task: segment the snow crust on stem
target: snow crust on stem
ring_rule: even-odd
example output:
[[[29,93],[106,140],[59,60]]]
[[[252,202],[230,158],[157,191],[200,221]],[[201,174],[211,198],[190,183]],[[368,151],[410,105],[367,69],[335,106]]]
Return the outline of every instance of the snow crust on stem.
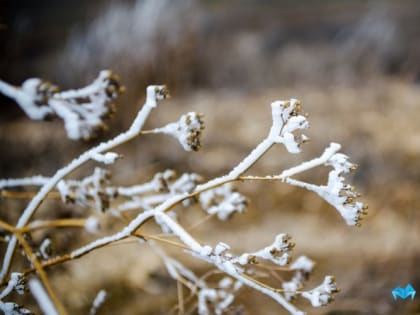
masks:
[[[42,311],[45,315],[59,315],[59,313],[56,309],[53,303],[46,292],[41,283],[37,278],[31,278],[28,283],[30,291],[35,298]]]
[[[104,142],[93,148],[87,151],[71,162],[66,166],[57,171],[54,176],[47,181],[25,209],[20,217],[16,226],[17,228],[21,228],[27,224],[36,210],[43,201],[48,193],[55,187],[60,180],[85,163],[96,155],[109,150],[121,144],[126,142],[135,137],[139,134],[147,118],[152,110],[157,107],[157,101],[166,98],[168,94],[167,90],[165,86],[150,86],[147,88],[146,101],[138,113],[131,126],[127,131],[106,142]],[[8,244],[4,258],[2,267],[0,271],[0,280],[4,280],[5,276],[7,275],[16,246],[17,240],[16,236],[13,236]]]
[[[148,182],[131,186],[112,186],[109,172],[96,167],[93,174],[80,180],[64,179],[74,170],[90,160],[105,164],[113,164],[120,156],[110,150],[140,134],[146,119],[157,105],[157,101],[168,96],[165,86],[148,86],[146,101],[127,131],[87,151],[48,178],[39,176],[30,178],[0,180],[0,188],[29,185],[42,186],[23,212],[16,225],[17,230],[26,226],[51,189],[57,188],[64,202],[72,202],[84,207],[104,211],[108,210],[123,218],[121,211],[138,210],[137,215],[118,232],[95,240],[71,252],[68,257],[74,260],[96,249],[133,236],[140,238],[137,230],[153,219],[163,232],[176,236],[182,242],[175,245],[185,248],[187,253],[212,265],[225,275],[215,287],[210,285],[176,260],[157,250],[171,277],[179,281],[196,293],[198,300],[198,311],[199,315],[221,314],[232,304],[237,290],[244,284],[272,298],[293,315],[305,314],[292,304],[294,298],[299,295],[308,300],[315,307],[327,305],[338,291],[333,276],[326,276],[322,284],[312,290],[302,291],[304,283],[314,267],[314,262],[305,256],[301,256],[289,265],[294,244],[287,233],[278,233],[271,244],[252,252],[235,255],[228,244],[220,242],[214,247],[200,242],[179,222],[173,209],[178,203],[187,206],[197,201],[209,215],[214,215],[223,220],[231,218],[234,213],[243,213],[247,204],[247,199],[233,188],[232,183],[236,181],[261,179],[276,180],[313,191],[337,209],[349,225],[358,225],[365,208],[362,203],[355,200],[358,195],[350,185],[344,183],[344,175],[354,168],[347,156],[339,152],[341,145],[332,142],[320,156],[285,170],[278,175],[261,177],[243,175],[274,145],[282,144],[287,152],[293,154],[299,153],[302,145],[308,138],[301,133],[309,124],[298,100],[276,101],[271,104],[272,125],[266,137],[239,163],[227,174],[202,183],[202,177],[194,173],[185,173],[177,177],[172,169],[158,173]],[[101,121],[93,114],[101,111],[94,105],[80,108],[74,103],[64,107],[64,101],[84,96],[93,101],[104,96],[97,87],[103,87],[104,81],[99,81],[82,89],[60,93],[32,78],[24,83],[21,88],[15,88],[0,82],[0,91],[9,96],[19,95],[21,104],[34,117],[41,115],[39,110],[52,109],[54,113],[64,119],[67,132],[74,137],[82,136]],[[201,114],[190,112],[183,116],[176,122],[143,133],[164,133],[176,137],[186,151],[199,150],[201,131],[204,127]],[[265,268],[266,264],[291,272],[292,276],[277,287],[271,287],[252,277],[258,264]],[[296,175],[322,165],[332,168],[326,185],[316,185],[291,178]],[[44,312],[49,315],[58,313],[38,279],[32,279],[29,286]],[[8,284],[0,294],[0,309],[19,310],[20,314],[26,314],[26,310],[14,304],[3,303],[1,299],[20,287],[18,274],[12,273]],[[18,239],[14,234],[9,240],[0,275],[0,281],[8,275]],[[100,226],[98,218],[91,214],[81,225],[90,233],[96,233]],[[95,314],[105,298],[105,291],[100,291],[92,306],[90,314]],[[33,112],[28,95],[37,100],[38,112]],[[40,245],[40,253],[46,260],[47,256],[47,242]],[[155,236],[141,236],[153,247],[152,239],[160,239]],[[115,208],[111,201],[117,203]],[[96,93],[101,94],[89,98]]]

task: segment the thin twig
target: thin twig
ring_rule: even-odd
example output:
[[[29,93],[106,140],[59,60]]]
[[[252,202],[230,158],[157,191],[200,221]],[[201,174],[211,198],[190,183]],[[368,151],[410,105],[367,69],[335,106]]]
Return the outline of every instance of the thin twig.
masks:
[[[58,311],[62,315],[67,315],[67,312],[64,307],[60,301],[57,297],[50,283],[41,263],[40,263],[25,239],[20,233],[15,233],[16,236],[24,251],[28,258],[31,262],[39,276],[48,294]]]
[[[86,223],[86,219],[75,218],[72,218],[68,219],[63,219],[40,221],[34,221],[24,227],[20,229],[17,230],[22,233],[26,232],[33,231],[41,229],[50,228],[60,228],[81,227],[85,227]]]
[[[151,112],[157,105],[158,94],[165,87],[149,86],[147,89],[147,95],[145,104],[138,113],[131,126],[127,131],[106,142],[104,142],[93,148],[87,151],[74,160],[69,164],[56,172],[54,176],[50,178],[48,182],[44,185],[42,187],[38,193],[31,201],[26,208],[19,219],[16,228],[22,228],[27,224],[35,212],[44,200],[48,194],[57,184],[61,179],[68,175],[76,169],[90,160],[96,155],[107,151],[136,137],[140,132],[147,118]],[[3,280],[9,272],[11,262],[15,252],[17,238],[13,236],[8,245],[4,258],[2,267],[0,271],[0,280]]]
[[[21,192],[5,190],[1,190],[0,193],[0,198],[19,199],[30,199],[34,197],[37,193],[38,192]],[[61,197],[59,193],[57,192],[50,192],[46,195],[45,199],[60,199]]]
[[[179,310],[178,314],[180,315],[184,314],[184,301],[182,285],[180,281],[177,281],[177,290],[178,300]]]

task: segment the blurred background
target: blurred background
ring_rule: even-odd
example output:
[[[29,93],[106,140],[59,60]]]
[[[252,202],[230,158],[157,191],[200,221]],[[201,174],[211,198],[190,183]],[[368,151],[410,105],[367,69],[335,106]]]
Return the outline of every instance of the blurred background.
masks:
[[[282,169],[319,155],[331,141],[342,143],[343,149],[360,168],[351,179],[369,205],[370,213],[360,228],[348,227],[335,210],[311,193],[277,183],[246,183],[235,186],[251,199],[248,213],[222,223],[212,219],[195,232],[198,238],[211,244],[223,241],[230,244],[236,252],[249,251],[270,243],[278,232],[289,232],[297,243],[294,255],[305,254],[318,262],[311,285],[319,283],[325,274],[334,274],[342,291],[331,306],[314,310],[304,301],[298,304],[311,314],[340,315],[369,315],[420,314],[420,298],[394,301],[390,293],[394,287],[409,284],[420,291],[420,200],[418,196],[420,185],[420,4],[417,0],[385,1],[283,0],[203,1],[184,0],[90,1],[2,0],[0,4],[0,79],[19,86],[27,77],[42,77],[64,88],[80,87],[92,81],[101,69],[111,69],[120,75],[128,91],[119,99],[117,114],[110,123],[110,129],[98,139],[85,144],[67,140],[61,121],[45,122],[30,121],[14,102],[0,95],[0,178],[29,176],[39,174],[47,176],[96,143],[127,129],[143,100],[145,88],[148,84],[165,83],[170,87],[172,98],[161,105],[148,120],[148,128],[162,126],[188,111],[203,112],[206,125],[202,149],[196,153],[185,153],[175,140],[160,136],[134,140],[118,149],[126,158],[112,167],[114,182],[126,185],[148,180],[156,171],[171,168],[181,172],[196,172],[210,178],[226,173],[266,136],[271,123],[269,103],[278,99],[299,98],[312,126],[306,133],[311,139],[301,155],[293,156],[276,147],[250,171],[254,175],[278,174]],[[52,270],[52,280],[65,304],[77,314],[85,313],[98,290],[104,287],[111,294],[101,314],[167,314],[176,303],[176,284],[170,279],[156,256],[135,244],[105,249]],[[231,314],[287,314],[275,302],[245,288],[236,302]],[[25,201],[0,199],[0,215],[10,222],[16,219]],[[90,238],[74,231],[65,231],[56,238],[69,249],[86,242]],[[82,215],[80,211],[47,202],[39,216],[49,217],[52,211],[70,216]],[[316,170],[300,178],[325,183],[326,172]],[[209,268],[181,254],[179,258],[203,274]],[[75,173],[75,177],[90,174],[93,164]]]

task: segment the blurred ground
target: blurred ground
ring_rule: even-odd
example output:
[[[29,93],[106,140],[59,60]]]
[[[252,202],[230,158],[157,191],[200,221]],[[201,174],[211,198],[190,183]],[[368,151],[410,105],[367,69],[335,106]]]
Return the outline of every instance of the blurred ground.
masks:
[[[238,252],[257,248],[269,243],[278,232],[289,232],[297,243],[295,256],[304,253],[318,262],[312,285],[318,283],[325,274],[335,274],[342,291],[330,307],[314,310],[300,303],[311,314],[345,315],[420,314],[420,300],[392,301],[391,289],[411,283],[415,289],[420,290],[420,234],[419,225],[420,133],[418,129],[420,114],[420,42],[420,5],[415,1],[304,1],[297,4],[293,1],[231,1],[181,1],[176,2],[164,1],[96,1],[92,5],[81,1],[48,3],[40,0],[36,6],[29,1],[19,3],[12,1],[2,2],[0,40],[6,44],[0,47],[0,78],[19,85],[27,76],[40,76],[67,87],[79,86],[93,79],[100,68],[111,68],[121,75],[127,88],[110,131],[102,139],[108,138],[127,128],[142,99],[145,85],[157,82],[169,83],[174,98],[163,104],[150,118],[148,127],[160,126],[188,111],[204,112],[206,125],[202,151],[186,154],[174,140],[159,136],[135,140],[118,150],[127,158],[112,167],[115,182],[130,184],[147,179],[156,171],[166,168],[198,172],[209,178],[226,173],[265,136],[271,123],[269,104],[276,99],[299,98],[309,116],[311,142],[305,145],[303,155],[291,156],[277,147],[252,169],[251,174],[279,173],[283,168],[318,155],[332,141],[342,143],[344,152],[360,167],[352,180],[370,207],[370,213],[360,228],[347,227],[334,210],[312,194],[277,183],[246,183],[235,186],[252,200],[249,211],[227,223],[211,221],[194,231],[198,238],[211,244],[224,240]],[[79,260],[53,269],[52,278],[60,296],[77,313],[85,313],[97,291],[103,287],[112,294],[101,314],[166,314],[176,303],[176,284],[170,280],[156,256],[134,243],[101,250]],[[66,140],[60,122],[30,122],[11,101],[2,97],[0,109],[0,178],[27,176],[40,173],[47,176],[94,143],[80,144]],[[236,302],[244,305],[244,314],[287,314],[277,305],[268,299],[245,289]],[[0,215],[13,220],[25,203],[14,200],[1,200]],[[70,230],[55,239],[68,249],[87,240]],[[187,264],[203,274],[208,267],[180,254]],[[315,171],[304,177],[321,183],[326,173]],[[57,205],[49,201],[40,213],[40,217],[50,215]],[[184,220],[191,223],[200,215],[188,209]],[[55,215],[74,216],[72,208],[62,208]],[[87,174],[91,169],[87,166],[75,175]]]

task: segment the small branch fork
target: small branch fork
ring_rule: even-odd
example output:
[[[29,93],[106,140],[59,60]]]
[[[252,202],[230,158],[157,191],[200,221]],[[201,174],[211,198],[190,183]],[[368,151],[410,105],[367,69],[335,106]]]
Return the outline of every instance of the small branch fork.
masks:
[[[7,283],[13,258],[16,252],[16,245],[20,244],[33,267],[24,271],[23,276],[36,271],[46,292],[58,314],[65,315],[67,312],[55,294],[44,269],[70,260],[77,259],[93,251],[129,238],[140,238],[147,241],[156,241],[180,248],[191,255],[212,265],[222,273],[272,298],[294,315],[304,314],[288,301],[281,293],[289,293],[286,289],[273,288],[249,276],[243,266],[251,262],[243,263],[240,258],[235,260],[230,256],[223,254],[224,250],[220,251],[201,244],[169,214],[176,206],[203,193],[232,182],[273,180],[292,183],[291,177],[308,170],[329,163],[341,148],[340,144],[332,143],[321,156],[285,170],[277,175],[261,176],[244,175],[274,144],[283,144],[290,153],[298,153],[300,144],[306,140],[305,136],[298,138],[293,135],[294,131],[307,128],[307,121],[301,114],[300,103],[296,100],[272,102],[273,124],[266,138],[242,161],[227,174],[196,186],[190,191],[168,195],[164,201],[140,213],[132,219],[126,218],[126,225],[117,233],[97,239],[65,255],[41,262],[25,239],[23,234],[39,229],[69,227],[86,227],[87,219],[64,219],[30,222],[37,210],[45,199],[58,197],[55,191],[58,183],[75,170],[90,160],[94,160],[108,164],[113,163],[117,155],[108,151],[142,134],[149,134],[154,132],[142,131],[143,125],[153,109],[157,107],[157,101],[169,96],[165,86],[148,86],[146,101],[129,129],[116,137],[87,151],[59,170],[50,178],[38,176],[31,178],[0,180],[0,189],[24,185],[42,186],[34,196],[29,193],[19,193],[1,189],[1,196],[9,198],[32,198],[20,217],[15,227],[0,220],[0,228],[12,234],[7,246],[0,272],[0,281],[4,287]],[[159,224],[164,224],[180,241],[173,241],[157,235],[148,235],[139,230],[150,220],[154,220]],[[191,119],[195,119],[195,134],[200,135],[203,128],[201,117],[192,114],[183,118],[183,128],[189,132],[193,129],[190,124]],[[199,147],[199,143],[182,134],[184,148],[188,149],[188,145],[194,144],[194,150]],[[269,254],[263,251],[255,252],[266,259],[277,250],[284,251],[273,247]],[[176,276],[177,281],[187,286],[188,281],[182,277]],[[169,129],[180,133],[174,122]],[[290,268],[276,266],[277,270],[291,271]],[[180,310],[184,308],[184,300],[180,297]],[[129,194],[130,189],[120,188],[120,191]],[[8,87],[0,85],[7,92]],[[136,187],[139,191],[145,187]],[[301,293],[298,289],[292,293]],[[311,298],[311,293],[305,293]],[[168,128],[161,128],[166,132]]]

